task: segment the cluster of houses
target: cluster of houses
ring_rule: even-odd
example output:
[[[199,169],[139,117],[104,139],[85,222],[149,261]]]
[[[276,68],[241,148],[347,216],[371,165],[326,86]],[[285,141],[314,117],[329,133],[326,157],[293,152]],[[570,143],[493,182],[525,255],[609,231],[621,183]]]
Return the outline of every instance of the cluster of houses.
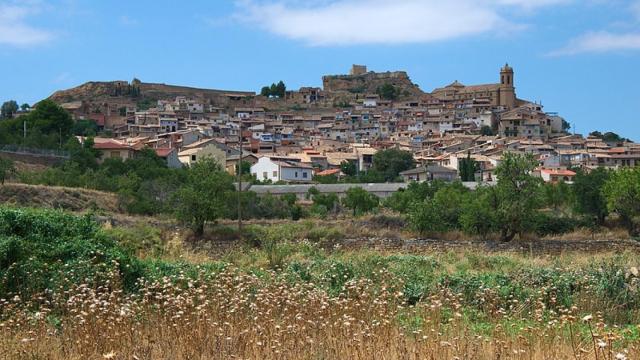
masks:
[[[592,168],[599,166],[611,167],[634,166],[640,162],[640,147],[632,143],[607,143],[595,137],[566,134],[566,122],[555,113],[544,112],[543,105],[516,98],[513,69],[507,65],[500,69],[499,83],[467,86],[457,81],[428,93],[397,98],[382,98],[384,94],[368,93],[352,90],[331,91],[319,88],[303,88],[298,91],[287,91],[284,99],[270,99],[262,96],[244,97],[233,105],[218,106],[202,99],[179,96],[169,100],[160,100],[152,107],[143,110],[127,107],[119,112],[125,121],[111,128],[113,138],[96,138],[95,145],[104,157],[128,158],[144,147],[150,147],[172,167],[188,166],[206,157],[212,158],[231,173],[235,173],[239,158],[251,164],[251,172],[258,180],[268,182],[313,183],[316,176],[343,176],[340,167],[345,162],[352,162],[358,171],[366,171],[372,164],[375,153],[384,149],[397,148],[411,152],[418,166],[401,174],[405,181],[421,181],[439,179],[450,181],[458,179],[460,160],[470,157],[478,163],[477,181],[495,182],[494,171],[505,152],[533,153],[541,164],[537,172],[546,181],[571,181],[575,173],[568,169],[578,167]],[[355,66],[350,75],[339,76],[343,80],[372,74],[362,66]]]

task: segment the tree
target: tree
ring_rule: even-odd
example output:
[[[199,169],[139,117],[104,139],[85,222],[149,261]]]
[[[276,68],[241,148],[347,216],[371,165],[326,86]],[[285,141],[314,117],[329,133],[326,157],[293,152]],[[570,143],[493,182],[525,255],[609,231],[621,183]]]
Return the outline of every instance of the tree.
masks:
[[[345,160],[340,164],[340,168],[343,173],[347,176],[356,176],[357,174],[357,166],[355,162]]]
[[[98,127],[95,121],[87,119],[81,119],[76,121],[72,128],[73,135],[80,136],[95,136],[98,131]]]
[[[571,124],[567,121],[564,119],[562,119],[562,131],[564,132],[568,132],[571,128]]]
[[[459,170],[461,181],[466,182],[475,182],[475,174],[479,169],[478,162],[471,158],[469,151],[466,158],[461,160],[459,164]]]
[[[494,188],[490,187],[479,187],[473,194],[467,202],[463,203],[459,221],[461,227],[464,232],[470,235],[479,235],[484,241],[496,228],[497,221],[496,212],[496,192]]]
[[[501,234],[501,241],[510,242],[517,234],[521,234],[532,229],[536,212],[540,205],[540,186],[542,179],[532,176],[531,172],[536,168],[537,162],[531,154],[521,155],[506,153],[495,171],[498,181],[496,187],[497,194],[496,213],[499,220],[498,226]]]
[[[484,125],[483,125],[480,130],[480,134],[483,136],[491,136],[495,135],[493,130],[490,126]]]
[[[11,100],[4,102],[0,108],[0,118],[7,119],[11,118],[18,110],[18,105],[16,101],[14,100]]]
[[[277,96],[278,88],[277,90],[277,85],[274,83],[272,83],[270,87],[270,92],[269,90],[270,96]]]
[[[191,167],[187,169],[187,174],[186,183],[176,193],[174,197],[175,209],[175,216],[182,222],[190,227],[198,237],[204,233],[205,222],[214,221],[225,215],[227,200],[235,190],[233,185],[231,176],[227,173],[211,158],[205,158],[200,160]]]
[[[597,168],[588,173],[579,170],[574,178],[573,189],[573,198],[574,208],[577,213],[585,215],[593,219],[596,225],[602,226],[608,214],[607,201],[603,193],[604,184],[610,179],[610,171],[604,168]]]
[[[389,83],[386,83],[377,88],[377,94],[382,98],[386,100],[395,100],[398,96],[400,92],[396,87]]]
[[[8,177],[16,173],[16,169],[13,161],[8,159],[0,158],[0,184],[4,185],[5,182]]]
[[[276,93],[273,95],[280,97],[280,98],[284,98],[286,94],[286,86],[282,80],[278,82],[276,86]]]
[[[270,87],[268,86],[263,86],[260,93],[261,96],[268,97],[271,95]]]
[[[20,109],[24,112],[30,109],[32,107],[29,104],[25,103],[23,103],[20,107]]]
[[[383,181],[392,181],[398,178],[400,172],[411,169],[415,167],[415,162],[413,156],[410,152],[397,149],[385,149],[387,150],[378,151],[373,157],[373,164],[372,169],[383,177]]]
[[[422,235],[425,235],[431,232],[438,232],[447,230],[445,225],[444,225],[440,210],[433,199],[428,199],[421,201],[415,201],[410,204],[407,215],[408,222],[413,230],[418,232]]]
[[[551,208],[555,213],[559,213],[568,206],[570,201],[571,195],[571,191],[568,185],[563,181],[556,183],[547,183],[543,184],[542,188],[542,192],[543,198],[545,205]]]
[[[609,211],[614,212],[618,214],[622,223],[632,237],[637,237],[640,233],[638,228],[636,219],[640,214],[640,167],[634,168],[624,168],[611,173],[609,180],[604,185],[603,191],[606,198]]]
[[[378,197],[368,192],[360,187],[353,187],[347,190],[345,198],[343,200],[343,205],[347,208],[352,209],[354,216],[360,215],[371,211],[378,207],[379,201]]]

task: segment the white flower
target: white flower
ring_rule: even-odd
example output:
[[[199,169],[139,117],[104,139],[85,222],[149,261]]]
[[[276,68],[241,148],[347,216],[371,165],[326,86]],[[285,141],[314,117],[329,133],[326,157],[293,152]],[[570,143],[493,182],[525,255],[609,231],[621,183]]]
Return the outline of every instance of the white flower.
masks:
[[[591,315],[586,315],[588,316],[584,316],[582,320],[585,322],[590,322],[593,318],[593,316]]]

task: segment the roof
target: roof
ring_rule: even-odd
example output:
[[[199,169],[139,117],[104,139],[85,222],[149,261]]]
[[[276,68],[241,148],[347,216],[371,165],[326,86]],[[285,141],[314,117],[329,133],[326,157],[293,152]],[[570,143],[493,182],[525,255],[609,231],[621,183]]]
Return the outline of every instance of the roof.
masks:
[[[414,175],[422,173],[457,173],[456,169],[453,169],[438,165],[432,164],[427,166],[423,166],[412,169],[401,172],[400,175]]]
[[[132,150],[132,149],[129,145],[125,144],[113,139],[106,139],[106,141],[96,141],[94,138],[94,149],[103,150]]]
[[[576,173],[570,170],[560,169],[542,169],[539,171],[546,173],[550,175],[565,176],[574,176],[577,174]]]
[[[341,170],[339,169],[330,169],[322,171],[316,173],[316,176],[324,176],[335,175],[341,173]]]
[[[156,155],[162,158],[166,157],[176,150],[173,148],[157,148],[159,149],[155,149]]]
[[[314,168],[311,165],[298,162],[288,161],[273,161],[273,162],[281,167],[290,168],[297,168],[310,169]]]

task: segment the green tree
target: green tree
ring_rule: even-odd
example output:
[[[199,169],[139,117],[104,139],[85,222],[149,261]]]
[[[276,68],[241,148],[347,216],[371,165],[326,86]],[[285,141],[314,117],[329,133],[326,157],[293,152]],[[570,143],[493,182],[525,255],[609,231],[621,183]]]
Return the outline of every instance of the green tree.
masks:
[[[562,119],[562,131],[564,132],[568,132],[571,128],[571,124],[567,121],[564,119]]]
[[[587,173],[581,170],[577,171],[572,188],[574,194],[573,199],[575,211],[580,214],[585,215],[593,219],[596,225],[602,226],[608,214],[607,201],[603,193],[604,184],[610,179],[610,171],[604,168],[597,168]]]
[[[491,136],[495,135],[493,129],[489,126],[485,125],[483,126],[482,126],[480,130],[480,134],[483,136]]]
[[[30,109],[32,107],[27,103],[23,103],[20,107],[20,108],[22,111],[26,111]]]
[[[531,154],[519,155],[511,153],[506,153],[495,171],[498,181],[496,186],[497,196],[497,202],[496,214],[499,220],[499,228],[502,241],[509,242],[518,234],[522,234],[529,231],[533,228],[533,220],[540,205],[540,185],[542,181],[539,177],[535,177],[530,174],[537,166],[537,162]]]
[[[340,164],[340,168],[343,173],[347,176],[356,176],[357,174],[357,166],[355,162],[351,161],[347,161],[345,160]]]
[[[4,102],[0,108],[0,118],[7,119],[11,118],[18,110],[18,103],[14,100],[10,100],[5,102]]]
[[[353,187],[347,190],[345,198],[343,200],[343,205],[347,208],[352,210],[354,216],[360,215],[371,211],[377,208],[379,204],[379,198],[376,196],[368,192],[360,187]]]
[[[497,201],[496,192],[494,188],[490,187],[480,187],[474,191],[473,196],[470,196],[468,201],[462,204],[462,209],[459,220],[461,228],[464,232],[470,235],[478,235],[484,240],[496,229],[496,225],[498,220],[496,215]]]
[[[269,90],[270,96],[277,96],[278,92],[277,85],[274,83],[272,83]]]
[[[13,161],[8,159],[0,158],[0,184],[4,185],[5,182],[7,178],[16,173],[16,170],[15,165]]]
[[[198,237],[204,233],[205,222],[214,221],[225,215],[227,200],[234,192],[234,188],[231,176],[220,168],[214,159],[204,158],[193,165],[192,167],[187,169],[187,174],[186,183],[176,193],[174,197],[175,201],[175,216],[182,222],[190,227]]]
[[[78,136],[95,136],[98,131],[98,127],[95,121],[86,119],[80,119],[75,122],[72,128],[72,134]]]
[[[283,81],[279,81],[276,86],[276,91],[275,95],[281,98],[284,98],[286,94],[286,86]]]
[[[455,229],[459,227],[459,219],[463,209],[463,205],[469,201],[469,190],[459,182],[457,182],[443,187],[434,194],[433,199],[433,205],[438,212],[442,221],[442,226],[448,229]]]
[[[545,205],[552,209],[556,213],[562,212],[569,205],[571,198],[571,190],[567,184],[563,181],[556,183],[547,183],[543,184],[542,188],[542,192],[543,198]]]
[[[393,181],[398,178],[400,172],[411,169],[415,167],[415,162],[413,156],[410,152],[397,149],[385,149],[377,152],[373,157],[373,163],[372,170],[380,174],[384,181]]]
[[[471,158],[470,152],[465,159],[460,160],[459,165],[459,170],[461,181],[466,182],[476,182],[475,176],[475,172],[479,170],[478,162]]]
[[[386,83],[377,88],[377,93],[382,99],[389,100],[395,100],[399,95],[400,91],[396,87],[389,83]]]
[[[634,168],[624,168],[611,173],[610,178],[605,184],[603,191],[606,198],[609,211],[617,213],[622,223],[632,237],[637,237],[640,233],[637,224],[637,217],[640,216],[640,167]]]
[[[268,97],[271,95],[271,91],[269,86],[263,86],[260,93],[261,96]]]
[[[415,201],[410,204],[408,209],[407,218],[409,224],[413,230],[418,232],[422,235],[427,235],[428,233],[444,231],[446,230],[446,225],[444,224],[440,209],[438,208],[438,204],[432,199],[426,199],[421,201]]]

